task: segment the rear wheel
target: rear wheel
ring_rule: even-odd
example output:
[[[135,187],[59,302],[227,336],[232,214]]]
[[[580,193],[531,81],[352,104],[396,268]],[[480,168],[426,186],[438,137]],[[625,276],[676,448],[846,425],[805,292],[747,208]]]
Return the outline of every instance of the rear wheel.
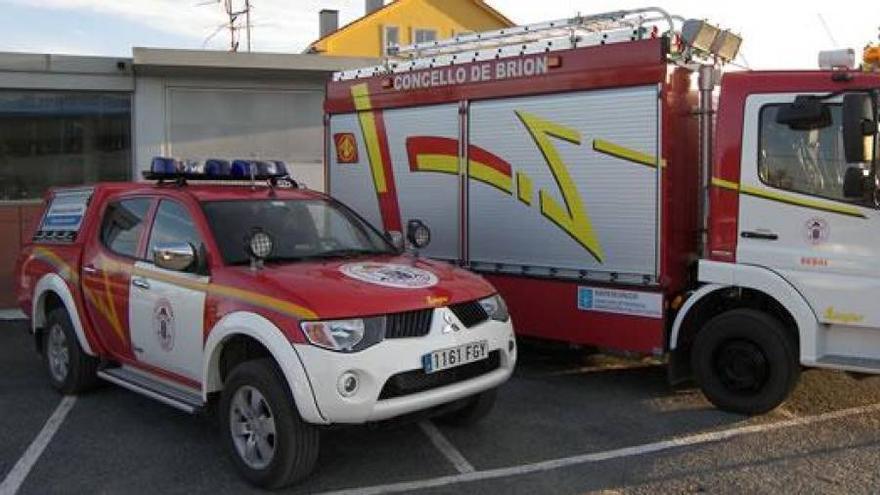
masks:
[[[800,373],[799,358],[795,341],[783,325],[775,318],[765,313],[750,309],[736,309],[721,314],[711,319],[697,335],[692,351],[692,365],[698,382],[707,399],[722,410],[750,415],[768,412],[782,403],[788,396],[796,384]]]
[[[465,405],[463,407],[444,414],[438,417],[437,421],[444,424],[459,426],[469,426],[478,422],[490,413],[496,401],[497,395],[497,389],[492,389],[466,399]]]
[[[273,363],[268,358],[244,362],[233,369],[224,387],[218,411],[227,448],[237,468],[246,479],[259,487],[271,489],[283,487],[305,478],[315,466],[319,449],[319,433],[317,428],[304,422],[299,415],[285,381]]]
[[[95,358],[86,354],[81,347],[75,333],[67,311],[63,308],[56,308],[47,315],[47,323],[43,340],[43,357],[52,385],[63,394],[72,395],[86,391],[94,387],[97,382],[97,372],[99,361]]]

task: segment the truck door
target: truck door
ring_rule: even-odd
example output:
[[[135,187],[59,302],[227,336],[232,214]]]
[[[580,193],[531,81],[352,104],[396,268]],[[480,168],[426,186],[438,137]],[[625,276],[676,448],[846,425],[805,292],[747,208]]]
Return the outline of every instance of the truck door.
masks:
[[[102,214],[99,235],[88,241],[82,264],[82,281],[88,313],[91,321],[105,347],[116,357],[130,358],[128,308],[130,274],[139,254],[145,228],[145,224],[152,202],[150,198],[139,197],[109,201]]]
[[[205,301],[204,287],[208,282],[208,277],[189,271],[173,271],[158,267],[152,261],[153,248],[164,244],[188,242],[199,252],[202,240],[189,209],[176,201],[162,198],[156,211],[146,250],[146,259],[137,262],[131,281],[129,312],[132,331],[131,340],[136,359],[142,363],[194,381],[201,382]]]
[[[737,262],[767,267],[784,277],[807,299],[820,322],[825,323],[828,332],[817,340],[817,356],[867,357],[870,347],[864,337],[880,334],[880,313],[877,309],[876,295],[880,289],[880,218],[876,209],[863,200],[846,198],[843,187],[844,177],[848,167],[856,167],[868,173],[869,164],[847,164],[844,158],[842,135],[842,106],[839,99],[829,101],[831,123],[816,129],[797,130],[776,122],[781,106],[794,100],[795,95],[754,95],[747,100],[742,153]]]

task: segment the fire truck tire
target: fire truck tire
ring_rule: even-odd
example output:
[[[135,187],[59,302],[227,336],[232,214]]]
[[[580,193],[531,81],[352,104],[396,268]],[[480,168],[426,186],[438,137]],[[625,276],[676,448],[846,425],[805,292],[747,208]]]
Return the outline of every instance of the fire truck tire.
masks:
[[[789,395],[798,381],[801,369],[796,344],[780,321],[768,314],[752,309],[734,309],[715,316],[697,334],[691,357],[693,370],[701,389],[710,402],[722,410],[749,415],[763,414],[779,406]]]
[[[270,359],[259,359],[244,362],[233,369],[222,391],[218,412],[225,444],[234,463],[243,477],[256,486],[267,489],[277,489],[297,482],[309,475],[316,465],[319,449],[319,431],[315,426],[305,423],[299,415],[292,396],[280,371]]]
[[[43,337],[43,360],[49,375],[51,384],[64,395],[75,395],[93,388],[97,382],[97,370],[100,363],[97,359],[86,354],[81,348],[66,308],[55,308],[48,314]]]
[[[466,399],[463,407],[443,414],[437,418],[438,422],[448,425],[457,426],[469,426],[478,422],[490,413],[496,401],[497,393],[497,389],[491,389]]]

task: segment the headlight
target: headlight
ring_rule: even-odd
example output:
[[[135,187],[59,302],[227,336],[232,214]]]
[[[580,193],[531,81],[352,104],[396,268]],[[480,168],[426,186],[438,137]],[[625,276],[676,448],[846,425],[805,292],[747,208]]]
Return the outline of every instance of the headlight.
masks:
[[[384,337],[385,317],[377,318],[318,321],[307,321],[301,323],[301,327],[310,344],[327,349],[342,352],[355,352],[365,349],[382,341]]]
[[[480,300],[479,303],[486,312],[490,319],[498,321],[505,322],[509,320],[509,313],[506,304],[501,296],[496,294],[496,295]]]

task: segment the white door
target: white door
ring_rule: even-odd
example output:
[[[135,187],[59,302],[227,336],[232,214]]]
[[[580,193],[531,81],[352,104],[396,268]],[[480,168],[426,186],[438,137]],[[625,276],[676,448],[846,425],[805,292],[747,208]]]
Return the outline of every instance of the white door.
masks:
[[[136,359],[145,364],[200,382],[203,359],[205,293],[204,289],[209,280],[207,276],[189,272],[172,271],[157,267],[150,261],[140,261],[135,264],[135,272],[131,277],[129,312],[132,346]],[[185,206],[170,200],[162,200],[156,214],[148,245],[147,257],[151,258],[152,248],[158,245],[175,242],[188,242],[197,248],[202,242]]]
[[[876,300],[880,287],[880,217],[876,208],[865,200],[846,198],[843,193],[843,177],[848,167],[869,168],[869,164],[847,164],[843,158],[840,99],[830,100],[832,125],[812,130],[794,130],[775,121],[780,104],[793,102],[795,95],[752,95],[746,104],[740,191],[738,263],[768,267],[787,280],[805,297],[828,332],[817,341],[819,354],[858,357],[875,357],[868,343],[880,335],[880,313]]]

